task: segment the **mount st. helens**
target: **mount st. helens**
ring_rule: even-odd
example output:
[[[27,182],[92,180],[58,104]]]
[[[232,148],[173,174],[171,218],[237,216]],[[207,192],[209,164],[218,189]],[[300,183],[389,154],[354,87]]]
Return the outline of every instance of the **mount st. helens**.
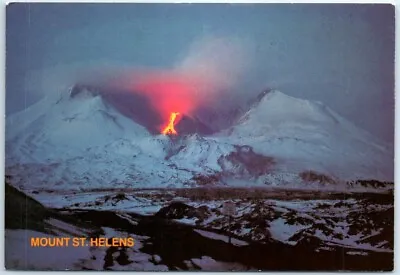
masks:
[[[151,133],[147,127],[124,115],[99,93],[92,89],[83,87],[74,87],[55,97],[47,97],[21,112],[9,116],[6,121],[6,174],[13,177],[13,184],[22,189],[72,189],[125,187],[129,188],[146,187],[191,187],[205,184],[220,185],[263,186],[267,185],[304,187],[308,183],[327,183],[336,187],[349,180],[369,179],[393,181],[393,153],[388,146],[352,124],[320,103],[294,98],[277,91],[265,93],[227,129],[205,136],[197,134],[185,134],[185,129],[172,136]],[[195,130],[197,124],[206,129],[208,123],[195,117],[181,114],[174,130],[184,126]],[[309,172],[317,177],[307,177]]]
[[[187,113],[178,107],[178,120],[165,121],[166,135],[161,132],[159,120],[142,101],[120,95],[117,100],[100,89],[78,85],[60,94],[43,100],[6,120],[6,267],[11,269],[92,270],[204,270],[208,271],[257,270],[393,270],[393,192],[382,192],[394,186],[382,180],[393,180],[393,153],[382,143],[319,103],[293,98],[276,91],[261,94],[256,101],[231,111],[232,116],[224,118],[225,113],[216,111]],[[135,238],[134,248],[118,247],[82,247],[73,251],[64,247],[56,254],[52,248],[40,248],[41,254],[26,249],[31,237],[77,236],[109,238],[127,236]],[[231,219],[222,210],[227,201],[235,204],[236,211]],[[382,181],[360,181],[360,179],[374,179]],[[223,129],[217,125],[230,125]]]

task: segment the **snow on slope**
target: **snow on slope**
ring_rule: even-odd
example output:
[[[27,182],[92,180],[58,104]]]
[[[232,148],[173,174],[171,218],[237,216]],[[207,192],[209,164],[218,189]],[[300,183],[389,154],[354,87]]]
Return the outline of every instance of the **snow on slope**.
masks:
[[[220,165],[218,162],[219,158],[226,155],[235,150],[234,146],[220,141],[218,142],[214,140],[205,138],[198,135],[194,134],[182,138],[172,152],[170,152],[171,156],[169,160],[176,165],[189,170],[204,173],[212,173],[216,171],[221,171]]]
[[[12,142],[12,146],[6,149],[13,151],[15,156],[18,150],[18,156],[37,161],[42,161],[52,155],[62,158],[69,154],[75,155],[77,150],[83,150],[89,147],[104,145],[117,138],[142,138],[150,135],[145,128],[135,123],[120,114],[103,101],[102,97],[85,90],[78,95],[71,97],[72,88],[68,93],[63,93],[60,98],[56,101],[47,98],[21,112],[7,118],[7,127],[6,140]],[[40,151],[48,149],[53,152]],[[60,149],[62,153],[56,151]]]
[[[252,146],[256,152],[266,155],[275,157],[284,164],[279,168],[283,171],[300,171],[308,169],[326,173],[344,179],[373,178],[383,180],[393,180],[394,173],[393,154],[389,147],[365,131],[358,128],[319,102],[299,99],[288,96],[278,91],[271,91],[261,98],[259,102],[239,119],[236,125],[218,135],[218,139],[227,134],[231,143]]]
[[[121,114],[105,102],[100,95],[83,89],[80,93],[76,94],[74,88],[61,94],[60,98],[46,98],[22,112],[10,116],[7,120],[6,147],[6,161],[7,173],[12,176],[21,188],[35,187],[70,188],[124,186],[141,186],[155,182],[160,184],[170,180],[176,174],[163,160],[165,153],[164,147],[168,141],[162,136],[152,137],[146,129]],[[190,174],[182,174],[183,179],[191,178]]]
[[[6,160],[7,174],[13,177],[13,182],[22,189],[35,188],[77,189],[107,187],[154,187],[181,186],[189,183],[195,173],[213,173],[220,168],[217,163],[218,157],[232,150],[233,146],[206,140],[197,135],[181,137],[174,139],[161,135],[152,136],[145,128],[118,112],[93,90],[74,87],[61,94],[59,98],[46,98],[22,112],[18,113],[7,118],[6,149]]]
[[[55,98],[46,98],[23,111],[7,118],[6,145],[6,173],[13,177],[13,183],[23,189],[47,188],[63,189],[153,187],[171,187],[192,186],[198,182],[193,177],[200,175],[206,176],[221,173],[230,178],[224,184],[249,186],[267,183],[275,185],[302,185],[299,172],[310,170],[325,173],[336,179],[354,179],[367,178],[393,180],[393,154],[370,135],[359,129],[320,103],[292,98],[274,90],[263,96],[233,127],[214,136],[202,137],[197,134],[177,136],[172,138],[161,135],[152,135],[142,126],[121,114],[104,100],[101,95],[90,89],[76,86]],[[250,145],[249,151],[242,152],[238,145]]]

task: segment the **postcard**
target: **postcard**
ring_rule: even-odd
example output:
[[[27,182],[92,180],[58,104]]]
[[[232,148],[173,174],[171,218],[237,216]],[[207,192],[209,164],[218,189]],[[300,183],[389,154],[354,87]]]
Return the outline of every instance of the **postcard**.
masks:
[[[394,96],[395,8],[389,4],[328,4],[214,3],[21,3],[9,3],[6,8],[5,231],[5,267],[9,270],[244,271],[393,271],[394,235]]]

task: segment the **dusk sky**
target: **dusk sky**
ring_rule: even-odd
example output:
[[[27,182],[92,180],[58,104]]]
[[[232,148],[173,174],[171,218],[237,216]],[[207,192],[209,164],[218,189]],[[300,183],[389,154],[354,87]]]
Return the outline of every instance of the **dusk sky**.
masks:
[[[235,67],[240,68],[240,75],[230,87],[232,97],[243,100],[253,97],[266,88],[275,88],[289,95],[301,98],[321,101],[328,106],[360,127],[389,142],[394,141],[394,6],[389,5],[267,4],[28,4],[20,3],[7,5],[6,112],[11,114],[32,104],[63,81],[71,81],[68,77],[87,67],[99,69],[110,67],[121,67],[163,69],[174,67],[193,49],[193,44],[207,37],[225,38],[240,48],[240,53],[231,50],[232,46],[227,41],[226,52],[241,56],[235,62]],[[205,51],[208,60],[217,60],[220,71],[232,72],[231,58],[220,58],[221,51]]]

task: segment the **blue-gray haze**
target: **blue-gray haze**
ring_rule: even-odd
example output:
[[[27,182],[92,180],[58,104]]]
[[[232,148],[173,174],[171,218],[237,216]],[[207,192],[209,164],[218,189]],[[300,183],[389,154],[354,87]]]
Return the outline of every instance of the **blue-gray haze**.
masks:
[[[302,98],[321,101],[362,128],[387,141],[393,142],[394,128],[394,7],[390,5],[266,4],[27,4],[9,4],[7,8],[6,111],[8,115],[34,103],[42,95],[35,92],[35,88],[28,85],[27,79],[34,74],[38,83],[45,83],[51,75],[34,73],[69,64],[94,64],[100,60],[103,64],[123,65],[158,68],[172,67],[194,41],[204,33],[216,36],[238,38],[250,44],[251,62],[241,79],[232,90],[232,95],[241,98],[252,97],[266,87],[276,88],[287,94]]]

